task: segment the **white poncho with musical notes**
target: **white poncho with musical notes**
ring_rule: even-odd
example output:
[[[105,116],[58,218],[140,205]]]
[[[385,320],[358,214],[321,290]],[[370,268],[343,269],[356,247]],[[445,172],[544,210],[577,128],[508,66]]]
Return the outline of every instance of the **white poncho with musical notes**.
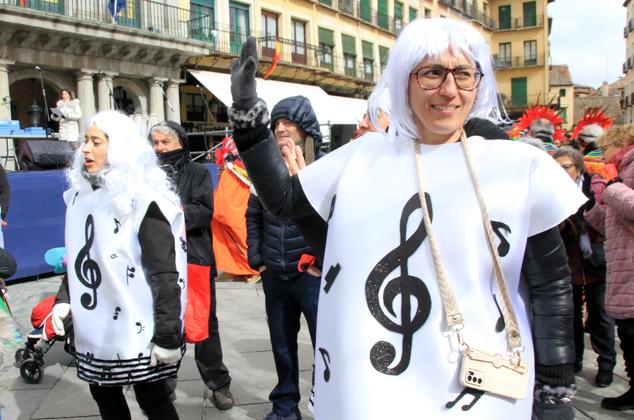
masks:
[[[519,401],[486,394],[478,396],[461,386],[458,380],[460,358],[455,337],[448,335],[433,262],[422,219],[413,144],[407,141],[391,141],[379,134],[369,134],[331,153],[300,172],[301,185],[311,204],[329,224],[319,304],[315,358],[314,416],[319,420],[448,419],[529,419],[531,415],[534,361],[527,290],[520,280],[520,272],[527,238],[555,226],[577,210],[586,199],[568,176],[550,156],[534,147],[510,141],[487,141],[478,137],[468,139],[478,178],[494,229],[503,266],[526,350],[522,356],[529,364],[531,373],[526,397]],[[499,298],[478,204],[461,145],[456,143],[437,146],[422,146],[423,172],[432,215],[432,224],[446,272],[465,321],[464,336],[467,343],[481,350],[504,353],[507,347],[505,333],[495,329],[501,316],[496,303]]]
[[[175,376],[179,364],[149,366],[151,343],[154,331],[154,302],[151,288],[143,270],[138,236],[141,223],[151,202],[156,202],[170,225],[175,241],[176,262],[181,288],[181,321],[184,313],[186,298],[186,250],[180,243],[185,240],[184,218],[181,209],[156,194],[136,198],[132,212],[127,218],[114,215],[107,204],[110,200],[102,188],[86,193],[78,193],[72,189],[65,192],[64,197],[67,206],[65,236],[68,259],[68,281],[75,341],[78,376],[83,380],[104,385],[131,384]]]

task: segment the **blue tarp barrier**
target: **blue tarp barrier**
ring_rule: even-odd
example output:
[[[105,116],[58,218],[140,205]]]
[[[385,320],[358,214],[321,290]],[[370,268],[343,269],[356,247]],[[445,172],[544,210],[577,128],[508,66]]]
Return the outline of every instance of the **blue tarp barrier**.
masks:
[[[44,255],[47,250],[64,245],[65,206],[62,195],[67,186],[63,170],[48,170],[50,171],[8,172],[7,174],[11,189],[11,200],[7,220],[7,226],[3,228],[5,247],[15,258],[18,266],[16,274],[7,280],[14,280],[26,277],[52,272],[53,268],[45,263]],[[215,186],[217,182],[217,167],[213,164],[207,164]]]

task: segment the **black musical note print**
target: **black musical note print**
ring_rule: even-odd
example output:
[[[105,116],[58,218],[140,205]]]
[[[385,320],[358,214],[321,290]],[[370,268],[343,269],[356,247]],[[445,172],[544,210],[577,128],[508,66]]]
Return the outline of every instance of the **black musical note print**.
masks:
[[[323,374],[324,379],[327,383],[329,381],[331,373],[329,364],[330,365],[331,361],[330,356],[327,350],[323,348],[318,349],[321,355],[325,365],[325,368]]]
[[[86,352],[85,354],[84,361],[87,363],[91,364],[94,358],[94,354],[89,352]]]
[[[501,308],[499,304],[498,305],[497,297],[495,293],[493,293],[493,298],[499,314],[499,316],[495,326],[495,332],[499,333],[505,330],[505,323]]]
[[[446,403],[445,407],[450,409],[456,405],[460,399],[467,395],[471,395],[475,398],[468,404],[466,404],[461,407],[462,411],[467,411],[473,407],[477,401],[481,398],[484,393],[484,391],[471,388],[465,387],[461,393],[453,400]]]
[[[80,283],[91,290],[91,293],[85,293],[81,295],[80,302],[83,307],[88,310],[93,310],[97,305],[97,289],[101,283],[101,271],[96,261],[90,258],[90,249],[92,246],[94,238],[94,224],[92,215],[88,215],[85,224],[85,237],[86,243],[78,252],[74,265],[75,273]]]
[[[334,194],[332,199],[330,208],[329,213],[327,220],[329,222],[332,217],[334,212],[336,200],[336,194]]]
[[[137,334],[141,334],[145,329],[145,325],[144,327],[141,322],[136,322],[135,324],[138,328]]]
[[[506,238],[511,232],[510,227],[506,224],[502,222],[495,221],[491,221],[491,225],[495,235],[499,238],[500,242],[497,249],[500,257],[504,257],[509,253],[510,249],[510,244]],[[502,232],[506,230],[506,234]]]
[[[119,256],[115,253],[114,253],[110,255],[111,260],[112,259],[115,259]]]
[[[179,285],[183,291],[185,288],[185,283],[184,279],[180,278],[178,280]]]
[[[114,219],[115,227],[114,232],[116,235],[119,231],[119,229],[121,224],[115,217]]]
[[[113,315],[113,320],[117,320],[119,316],[120,311],[121,313],[121,308],[117,306],[115,309],[114,316]]]
[[[80,192],[76,192],[73,197],[72,205],[76,204],[75,203],[75,201],[79,193]]]
[[[182,237],[180,237],[180,241],[182,250],[185,252],[187,251],[187,245],[185,239]]]
[[[333,284],[341,269],[341,267],[339,263],[335,265],[330,267],[325,277],[324,278],[325,282],[324,291],[326,293],[328,293]]]
[[[414,194],[406,203],[400,218],[400,244],[386,255],[378,262],[370,273],[366,282],[366,299],[369,310],[376,320],[387,329],[402,335],[402,351],[401,358],[396,366],[390,367],[396,357],[396,350],[393,344],[383,341],[376,342],[370,352],[370,358],[373,368],[382,373],[392,375],[398,375],[405,371],[409,365],[412,347],[413,335],[424,323],[428,318],[431,308],[431,299],[427,288],[421,279],[408,274],[408,260],[424,241],[427,235],[422,218],[420,223],[412,235],[407,237],[407,222],[414,211],[421,208],[419,194]],[[400,323],[392,321],[382,309],[380,302],[384,304],[390,315],[397,317],[393,306],[397,296],[401,299]],[[433,214],[430,195],[425,192],[425,197],[431,218]],[[387,279],[392,272],[400,268],[400,274],[396,278]],[[412,297],[416,302],[416,308],[413,318],[411,313],[412,309]],[[381,287],[386,283],[381,297]]]
[[[129,280],[134,278],[135,276],[135,274],[134,274],[136,270],[134,266],[127,266],[126,273],[126,281],[129,286]]]

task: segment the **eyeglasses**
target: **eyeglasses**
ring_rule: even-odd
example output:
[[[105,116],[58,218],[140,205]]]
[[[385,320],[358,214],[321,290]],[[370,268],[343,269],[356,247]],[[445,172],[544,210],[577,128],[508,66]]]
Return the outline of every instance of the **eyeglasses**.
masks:
[[[459,66],[455,68],[448,68],[437,65],[432,66],[424,66],[412,73],[416,78],[419,85],[426,90],[431,90],[439,88],[443,84],[446,79],[448,74],[452,74],[456,84],[459,89],[469,91],[476,89],[482,79],[483,75],[477,68],[469,66]]]

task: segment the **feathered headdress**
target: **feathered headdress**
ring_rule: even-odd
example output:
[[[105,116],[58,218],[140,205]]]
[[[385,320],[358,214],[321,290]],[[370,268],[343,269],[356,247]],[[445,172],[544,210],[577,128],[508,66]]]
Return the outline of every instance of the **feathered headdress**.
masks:
[[[565,121],[558,113],[549,107],[544,105],[536,105],[526,110],[515,126],[507,132],[507,133],[511,139],[516,139],[522,137],[522,132],[528,130],[533,122],[539,119],[545,119],[549,121],[553,124],[554,128],[553,140],[557,140],[562,141],[566,139],[565,135],[565,131],[560,125]]]
[[[573,129],[572,134],[572,138],[578,138],[579,134],[584,128],[589,126],[595,124],[605,130],[611,127],[613,120],[602,110],[598,108],[591,108],[586,111],[584,116],[579,120]]]

